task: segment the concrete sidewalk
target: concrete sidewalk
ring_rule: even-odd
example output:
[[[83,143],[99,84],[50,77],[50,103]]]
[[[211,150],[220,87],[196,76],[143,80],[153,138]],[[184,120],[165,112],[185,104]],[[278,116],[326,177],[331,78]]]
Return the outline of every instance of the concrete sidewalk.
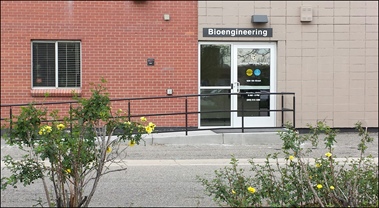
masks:
[[[267,154],[271,154],[281,152],[282,142],[277,132],[257,132],[235,133],[218,133],[208,130],[202,131],[189,131],[187,137],[184,132],[156,133],[143,137],[145,144],[142,140],[140,144],[128,148],[128,159],[135,160],[170,160],[215,159],[230,159],[232,154],[239,158],[265,158]],[[339,133],[336,138],[336,143],[334,147],[334,153],[338,158],[351,157],[358,157],[360,153],[357,146],[361,140],[357,133]],[[2,156],[9,154],[13,156],[21,156],[21,151],[16,147],[7,145],[2,138],[1,145]],[[378,157],[378,132],[369,134],[374,138],[374,142],[368,146],[365,155],[371,154],[374,157]],[[324,155],[326,151],[322,136],[320,136],[320,141],[318,147],[313,149],[309,157],[320,157]],[[311,143],[304,143],[302,148],[311,148]],[[282,153],[278,156],[284,156]]]

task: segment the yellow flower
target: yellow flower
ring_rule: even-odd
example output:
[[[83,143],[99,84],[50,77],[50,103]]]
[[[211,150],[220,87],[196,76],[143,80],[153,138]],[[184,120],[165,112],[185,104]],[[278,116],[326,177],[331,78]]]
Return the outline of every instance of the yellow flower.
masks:
[[[317,187],[319,189],[321,189],[323,186],[320,184],[318,184]]]
[[[139,119],[143,122],[144,122],[148,120],[144,117],[142,117]]]
[[[236,193],[232,188],[232,194],[236,194]]]
[[[156,126],[154,123],[150,122],[149,122],[148,126],[150,126],[154,131],[154,129]]]
[[[322,164],[321,163],[317,163],[314,165],[318,168],[321,167]]]
[[[130,140],[129,143],[130,148],[131,147],[135,145],[135,141],[134,140]]]
[[[295,157],[291,155],[289,156],[289,160],[291,160],[292,161]]]
[[[58,124],[57,127],[58,130],[61,130],[65,128],[65,125],[63,124]]]
[[[106,150],[106,153],[110,153],[112,150],[112,149],[109,145]]]
[[[255,188],[254,188],[250,186],[249,185],[248,190],[249,192],[253,194],[256,192]]]
[[[150,134],[153,130],[150,126],[146,126],[145,129],[148,134]]]
[[[66,169],[66,171],[69,175],[71,173],[71,169]]]
[[[312,176],[310,174],[309,179],[312,179]]]
[[[330,186],[330,189],[333,190],[335,189],[334,186]]]
[[[326,157],[331,157],[333,155],[329,152],[328,152],[326,153],[325,154]]]
[[[43,126],[40,128],[39,135],[44,135],[51,132],[52,131],[52,127],[51,127],[47,125]]]

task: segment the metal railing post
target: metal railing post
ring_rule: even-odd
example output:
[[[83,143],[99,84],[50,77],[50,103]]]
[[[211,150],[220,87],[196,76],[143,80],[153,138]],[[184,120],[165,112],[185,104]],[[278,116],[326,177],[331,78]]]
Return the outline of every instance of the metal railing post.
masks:
[[[241,106],[242,114],[241,119],[242,117],[242,124],[241,122],[242,126],[242,133],[244,133],[244,104],[243,99],[241,99]],[[238,112],[237,110],[237,114],[238,116]],[[240,96],[242,97],[242,95]]]
[[[281,123],[282,125],[280,126],[284,127],[284,110],[283,112],[284,108],[283,110],[284,106],[284,96],[285,95],[281,94]]]
[[[70,118],[70,135],[72,139],[72,129],[73,131],[72,124],[72,103],[70,103],[69,106],[70,110],[69,114]]]
[[[130,108],[131,104],[130,106],[130,100],[128,100],[128,121],[130,121],[130,115],[131,117],[130,112]]]
[[[12,131],[13,121],[12,106],[10,106],[10,130],[9,135],[11,139],[12,143],[13,141],[13,139],[11,135]]]
[[[295,93],[293,96],[293,128],[297,127],[296,126],[295,115]]]
[[[185,134],[187,137],[188,133],[188,97],[185,97]]]

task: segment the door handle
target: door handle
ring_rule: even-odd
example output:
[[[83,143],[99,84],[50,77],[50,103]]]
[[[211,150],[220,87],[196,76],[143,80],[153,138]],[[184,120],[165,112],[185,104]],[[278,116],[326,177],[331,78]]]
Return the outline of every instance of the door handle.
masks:
[[[233,82],[235,83],[231,83],[231,89],[234,90],[232,89],[236,88],[238,94],[240,91],[240,83],[238,82]]]

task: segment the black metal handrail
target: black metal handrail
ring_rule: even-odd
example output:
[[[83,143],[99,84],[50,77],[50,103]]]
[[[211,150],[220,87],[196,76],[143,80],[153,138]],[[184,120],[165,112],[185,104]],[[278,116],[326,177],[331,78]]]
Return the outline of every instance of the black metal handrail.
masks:
[[[292,124],[295,129],[295,93],[291,92],[255,92],[243,93],[228,93],[206,94],[195,94],[181,95],[159,96],[152,97],[130,98],[120,98],[110,99],[111,102],[124,101],[128,101],[128,117],[129,121],[132,117],[151,116],[163,116],[180,115],[184,115],[185,123],[184,130],[186,135],[188,135],[188,131],[197,130],[204,130],[227,129],[241,129],[242,133],[247,129],[253,129],[258,127],[245,127],[244,120],[244,114],[247,112],[281,112],[281,127],[284,127],[284,112],[292,112]],[[212,111],[188,111],[188,98],[195,97],[200,98],[204,96],[237,95],[270,95],[281,96],[281,109],[270,109],[266,110],[262,109],[254,110],[245,110],[242,102],[241,110],[234,110]],[[195,127],[190,129],[188,125],[188,115],[192,114],[217,113],[217,112],[221,113],[222,112],[241,112],[242,122],[240,127],[215,127],[207,128],[201,127],[201,129]],[[131,105],[130,105],[132,101],[141,100],[166,99],[173,99],[176,98],[185,98],[184,108],[184,112],[164,113],[142,114],[137,114],[131,115]],[[24,103],[22,104],[1,104],[1,108],[9,107],[9,117],[5,118],[1,117],[1,120],[12,118],[13,116],[12,108],[17,107],[26,106],[31,103]],[[36,105],[48,105],[69,104],[70,109],[72,108],[72,104],[79,102],[75,100],[76,101],[49,102],[33,103],[31,104]],[[284,95],[292,95],[292,106],[289,108],[285,108],[284,103]],[[184,131],[181,129],[176,127],[176,131],[172,129],[164,132],[169,132]],[[10,119],[10,129],[12,129],[12,119]],[[263,127],[266,128],[278,128],[277,126],[275,127]]]

